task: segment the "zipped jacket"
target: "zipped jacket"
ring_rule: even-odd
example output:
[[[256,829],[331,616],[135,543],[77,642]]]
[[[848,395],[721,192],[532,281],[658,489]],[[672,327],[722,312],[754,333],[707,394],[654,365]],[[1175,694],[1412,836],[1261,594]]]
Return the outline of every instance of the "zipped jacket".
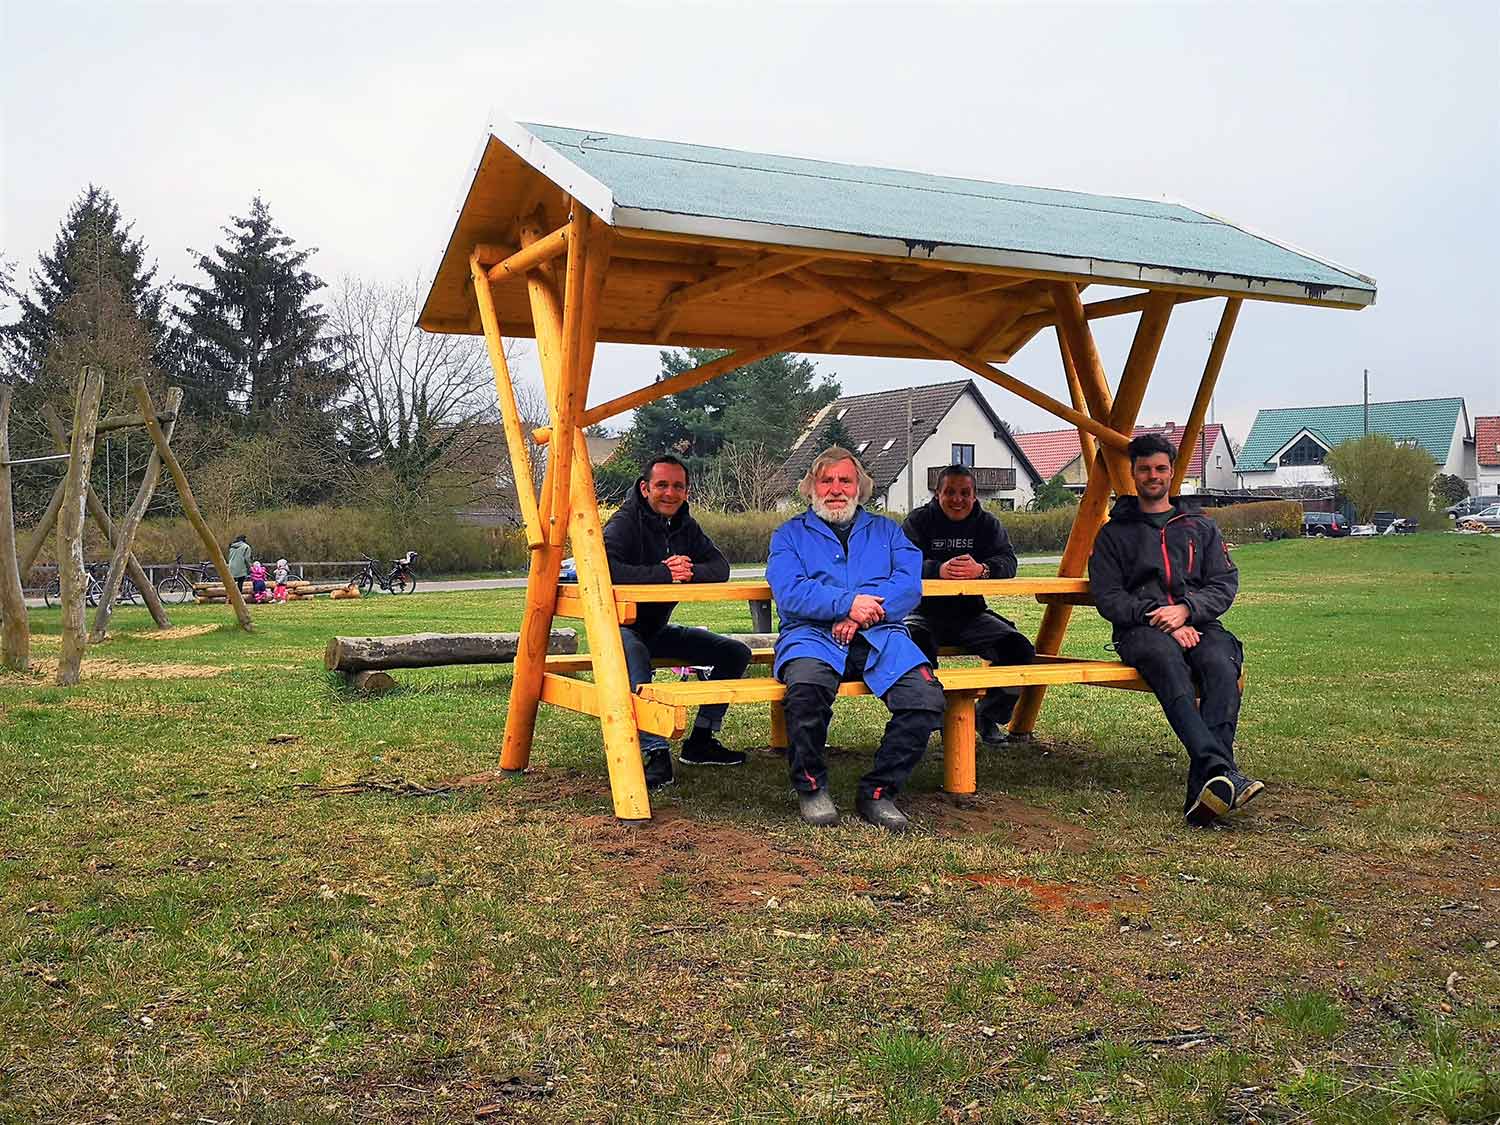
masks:
[[[935,497],[927,504],[913,511],[904,522],[902,530],[923,555],[922,577],[939,579],[941,566],[949,560],[966,554],[987,567],[989,578],[1004,579],[1016,577],[1018,562],[1007,532],[999,520],[976,503],[964,520],[954,521],[942,509]],[[982,595],[922,598],[918,612],[930,619],[956,619],[969,618],[985,612],[988,604]]]
[[[893,520],[868,514],[862,507],[856,511],[846,549],[829,525],[809,510],[784,522],[772,535],[766,574],[780,617],[780,630],[775,649],[774,674],[778,676],[787,661],[801,657],[817,658],[842,673],[850,650],[833,638],[832,625],[847,616],[857,594],[884,597],[884,620],[859,632],[871,645],[863,676],[871,690],[881,696],[906,672],[927,662],[902,622],[916,608],[921,592],[922,555]]]
[[[1190,609],[1188,623],[1200,627],[1214,622],[1229,609],[1238,591],[1238,573],[1215,522],[1177,498],[1172,499],[1178,513],[1159,530],[1141,513],[1136,496],[1125,496],[1118,499],[1096,541],[1088,564],[1091,589],[1099,613],[1113,624],[1116,639],[1128,628],[1146,624],[1149,613],[1165,605],[1184,604]]]
[[[654,511],[639,493],[639,482],[602,530],[612,582],[646,584],[669,583],[673,580],[664,560],[672,555],[686,555],[694,564],[692,584],[727,581],[730,571],[728,561],[692,517],[687,502],[669,519]],[[640,603],[633,629],[649,636],[668,622],[676,603]]]

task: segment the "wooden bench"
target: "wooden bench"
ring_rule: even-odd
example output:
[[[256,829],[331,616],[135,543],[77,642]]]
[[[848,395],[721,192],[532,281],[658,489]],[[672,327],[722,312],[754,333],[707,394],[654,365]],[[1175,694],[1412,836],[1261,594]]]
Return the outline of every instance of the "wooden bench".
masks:
[[[953,794],[975,793],[975,705],[978,698],[996,688],[1041,685],[1083,684],[1143,691],[1149,689],[1134,668],[1121,662],[1040,655],[1029,665],[942,666],[937,671],[947,700],[944,721],[944,789]],[[771,745],[784,748],[788,743],[781,706],[786,687],[769,676],[720,681],[688,681],[642,684],[632,698],[637,728],[669,738],[680,737],[686,730],[688,708],[708,703],[763,703],[771,706]],[[640,604],[666,602],[689,603],[769,600],[770,588],[763,580],[708,584],[624,584],[613,587],[619,623],[634,624]],[[1092,605],[1087,578],[1046,578],[923,581],[924,596],[1033,597],[1039,602]],[[601,713],[593,684],[576,676],[593,668],[589,654],[547,657],[541,692],[542,700],[591,715]],[[555,611],[557,616],[581,618],[584,612],[575,586],[561,585]],[[847,697],[872,694],[862,681],[841,684],[838,696]],[[752,645],[752,663],[770,664],[774,654],[769,644]],[[678,665],[679,660],[658,660],[657,666]],[[941,650],[940,655],[952,655],[960,650]]]

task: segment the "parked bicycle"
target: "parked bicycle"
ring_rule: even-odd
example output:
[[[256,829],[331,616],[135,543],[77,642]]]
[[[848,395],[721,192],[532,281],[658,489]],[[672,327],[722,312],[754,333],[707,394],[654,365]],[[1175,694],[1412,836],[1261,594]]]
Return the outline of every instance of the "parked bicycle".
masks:
[[[154,582],[159,598],[166,604],[182,604],[195,599],[195,584],[217,580],[217,571],[210,563],[184,564],[181,555],[175,557],[173,568],[166,575]]]
[[[366,564],[356,581],[362,595],[369,595],[378,583],[379,588],[393,594],[414,593],[416,586],[416,579],[412,567],[419,554],[410,550],[403,558],[393,561],[388,572],[382,576],[379,572],[381,563],[367,555],[361,554]]]
[[[103,593],[103,582],[108,573],[108,564],[86,564],[86,603],[88,607],[97,607]],[[127,574],[122,579],[119,591],[114,604],[138,604],[141,592]],[[61,604],[61,587],[60,574],[55,574],[43,594],[45,604],[49,607]]]

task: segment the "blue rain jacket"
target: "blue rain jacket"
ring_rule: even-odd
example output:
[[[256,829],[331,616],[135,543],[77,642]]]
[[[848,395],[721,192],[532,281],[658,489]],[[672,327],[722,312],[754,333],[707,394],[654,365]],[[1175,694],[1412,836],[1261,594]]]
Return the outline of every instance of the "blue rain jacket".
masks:
[[[873,692],[882,696],[905,672],[927,662],[903,623],[921,597],[922,555],[893,520],[871,515],[862,508],[856,512],[847,551],[826,523],[810,511],[789,519],[772,534],[766,574],[780,617],[780,630],[775,649],[774,674],[779,677],[786,661],[804,656],[818,659],[843,672],[850,650],[832,636],[831,625],[846,617],[857,593],[884,597],[885,620],[861,631],[871,648],[863,677]]]

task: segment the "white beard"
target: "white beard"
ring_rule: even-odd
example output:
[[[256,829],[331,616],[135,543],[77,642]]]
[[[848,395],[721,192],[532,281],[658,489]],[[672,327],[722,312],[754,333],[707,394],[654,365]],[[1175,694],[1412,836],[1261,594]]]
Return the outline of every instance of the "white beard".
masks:
[[[836,512],[829,509],[822,501],[815,497],[810,502],[813,513],[827,522],[841,526],[850,523],[854,519],[858,509],[858,504],[847,504],[842,511]]]

